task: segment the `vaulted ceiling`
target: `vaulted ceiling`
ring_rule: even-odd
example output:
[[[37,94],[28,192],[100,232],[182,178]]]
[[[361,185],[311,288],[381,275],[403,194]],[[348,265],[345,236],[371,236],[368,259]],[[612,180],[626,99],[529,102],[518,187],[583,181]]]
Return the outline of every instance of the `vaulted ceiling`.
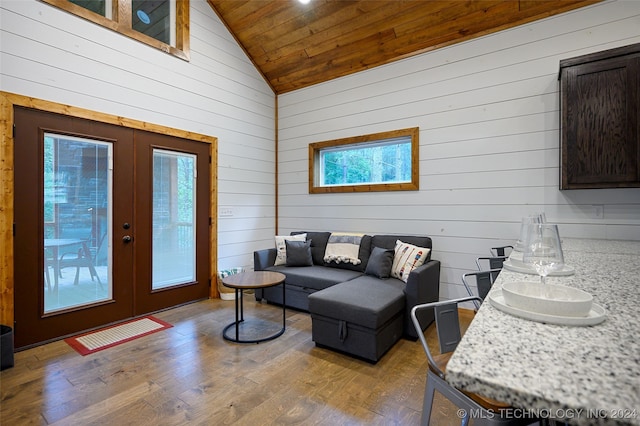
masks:
[[[426,0],[312,0],[305,5],[296,0],[207,0],[210,5],[224,22],[276,93],[280,94],[391,62],[420,53],[595,3],[602,0],[456,0],[448,1]]]

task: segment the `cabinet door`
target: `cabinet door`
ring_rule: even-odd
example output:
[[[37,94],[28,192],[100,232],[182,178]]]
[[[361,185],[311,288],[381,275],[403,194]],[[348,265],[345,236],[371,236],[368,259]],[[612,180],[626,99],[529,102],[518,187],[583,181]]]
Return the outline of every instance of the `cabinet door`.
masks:
[[[640,186],[639,165],[639,146],[638,93],[640,61],[637,55],[632,55],[580,64],[562,69],[562,170],[561,189],[624,187]]]

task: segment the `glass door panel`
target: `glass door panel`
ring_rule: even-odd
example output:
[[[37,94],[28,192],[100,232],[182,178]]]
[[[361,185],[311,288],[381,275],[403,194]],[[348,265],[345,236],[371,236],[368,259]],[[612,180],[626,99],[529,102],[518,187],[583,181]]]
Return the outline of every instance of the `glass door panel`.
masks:
[[[195,282],[196,278],[196,178],[196,155],[158,149],[153,149],[153,187],[152,204],[153,208],[152,251],[152,290],[157,290],[182,284]]]
[[[208,297],[210,289],[209,255],[210,233],[210,146],[203,143],[145,131],[136,131],[135,139],[136,172],[134,206],[135,215],[134,222],[134,270],[135,314],[155,311]]]
[[[112,169],[112,143],[51,133],[44,133],[43,215],[44,221],[44,314],[85,306],[112,299],[111,260],[110,244]]]

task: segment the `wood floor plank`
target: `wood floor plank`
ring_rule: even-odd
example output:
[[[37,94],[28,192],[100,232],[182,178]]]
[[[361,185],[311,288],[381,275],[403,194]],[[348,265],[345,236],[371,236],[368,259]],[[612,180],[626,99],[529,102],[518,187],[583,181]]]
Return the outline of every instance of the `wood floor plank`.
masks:
[[[0,373],[0,424],[30,424],[80,425],[89,424],[130,424],[141,425],[214,424],[257,425],[278,424],[357,425],[420,424],[427,364],[420,342],[401,339],[376,365],[316,346],[311,339],[311,319],[308,313],[291,310],[286,311],[286,332],[276,339],[258,344],[237,344],[222,339],[222,329],[234,320],[234,302],[207,300],[153,314],[158,318],[171,323],[174,327],[86,356],[81,356],[61,340],[15,353],[15,366]],[[256,302],[251,295],[244,295],[245,314],[281,321],[281,307]],[[445,399],[439,398],[432,424],[453,424],[456,419],[455,410]],[[437,345],[434,330],[430,329],[426,333],[430,344]]]
[[[147,394],[157,389],[157,385],[152,382],[143,382],[123,392],[118,392],[100,400],[60,420],[49,424],[71,424],[80,425],[108,419],[116,412],[128,406],[130,416],[137,418],[137,411],[129,406],[132,404],[138,404],[143,403],[142,398]]]

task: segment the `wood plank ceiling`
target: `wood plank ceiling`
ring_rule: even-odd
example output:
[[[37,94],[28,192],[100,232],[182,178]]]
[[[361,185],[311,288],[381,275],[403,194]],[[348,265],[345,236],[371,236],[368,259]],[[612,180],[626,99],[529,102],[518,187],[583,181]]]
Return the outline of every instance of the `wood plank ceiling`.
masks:
[[[312,0],[305,5],[296,0],[208,0],[209,4],[224,22],[276,93],[280,94],[388,63],[420,53],[595,3],[602,0],[466,0],[439,1],[431,0]]]

